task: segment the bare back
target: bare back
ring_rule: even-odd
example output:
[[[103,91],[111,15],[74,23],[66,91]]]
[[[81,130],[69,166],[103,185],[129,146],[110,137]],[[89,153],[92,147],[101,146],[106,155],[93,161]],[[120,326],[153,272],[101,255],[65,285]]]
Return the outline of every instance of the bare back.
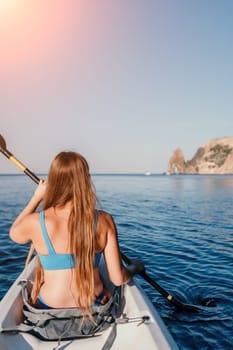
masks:
[[[66,269],[48,270],[44,269],[44,282],[40,290],[40,295],[46,303],[52,307],[73,307],[77,306],[75,300],[76,290],[77,288],[75,282],[73,269]],[[69,234],[67,228],[67,224],[70,210],[49,208],[44,213],[44,220],[50,241],[54,249],[57,254],[72,254],[69,245]],[[38,254],[46,256],[49,254],[48,248],[42,234],[40,224],[37,228],[38,216],[36,219],[36,228],[34,231],[32,239],[33,243]],[[101,252],[104,250],[106,241],[106,232],[100,231],[97,224],[96,237],[96,251]],[[100,278],[98,268],[94,268],[95,296],[98,296],[104,287]]]

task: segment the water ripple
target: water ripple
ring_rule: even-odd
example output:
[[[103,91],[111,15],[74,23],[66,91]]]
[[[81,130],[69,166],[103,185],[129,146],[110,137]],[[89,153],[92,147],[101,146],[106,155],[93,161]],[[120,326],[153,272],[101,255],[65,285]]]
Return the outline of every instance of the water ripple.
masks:
[[[129,257],[142,259],[145,263],[146,271],[157,283],[181,302],[201,306],[202,311],[198,313],[189,313],[176,309],[156,290],[139,276],[137,278],[156,307],[181,350],[187,350],[227,350],[232,348],[233,340],[233,303],[232,299],[233,291],[233,217],[232,213],[233,183],[233,176],[93,176],[99,199],[99,207],[111,212],[117,224],[121,250]],[[27,201],[35,187],[25,176],[0,176],[0,235],[1,239],[0,252],[0,258],[1,298],[22,268],[27,254],[28,246],[17,246],[9,240],[8,233],[12,221]]]

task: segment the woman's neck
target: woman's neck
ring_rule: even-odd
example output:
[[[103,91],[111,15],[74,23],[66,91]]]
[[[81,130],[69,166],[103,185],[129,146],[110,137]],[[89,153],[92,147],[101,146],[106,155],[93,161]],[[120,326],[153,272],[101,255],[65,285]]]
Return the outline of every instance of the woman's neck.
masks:
[[[71,210],[71,203],[69,202],[67,203],[63,206],[54,206],[53,209],[55,216],[66,219],[67,218],[69,217]]]

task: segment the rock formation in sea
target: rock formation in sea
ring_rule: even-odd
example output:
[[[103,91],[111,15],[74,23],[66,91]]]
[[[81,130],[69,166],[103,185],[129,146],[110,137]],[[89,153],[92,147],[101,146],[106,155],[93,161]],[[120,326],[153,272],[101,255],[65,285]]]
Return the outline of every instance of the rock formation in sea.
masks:
[[[179,147],[175,150],[169,161],[167,170],[167,174],[233,174],[233,137],[226,137],[224,138],[212,139],[205,145],[199,148],[191,160],[185,161],[183,153]]]

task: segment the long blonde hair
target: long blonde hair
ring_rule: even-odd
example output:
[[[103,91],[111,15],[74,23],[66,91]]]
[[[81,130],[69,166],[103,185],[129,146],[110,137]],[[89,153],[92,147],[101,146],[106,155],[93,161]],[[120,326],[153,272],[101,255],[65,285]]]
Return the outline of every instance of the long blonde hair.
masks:
[[[61,152],[56,156],[51,165],[49,171],[45,196],[43,202],[43,210],[47,209],[51,207],[62,207],[69,201],[71,205],[71,210],[68,222],[68,227],[70,247],[70,252],[76,256],[74,273],[77,289],[76,302],[77,306],[88,312],[95,298],[94,293],[94,269],[95,247],[94,216],[95,218],[96,196],[94,188],[92,183],[88,164],[84,157],[78,153],[74,152]],[[43,272],[39,263],[38,265],[35,280],[35,294],[33,298],[34,300],[43,282]]]

